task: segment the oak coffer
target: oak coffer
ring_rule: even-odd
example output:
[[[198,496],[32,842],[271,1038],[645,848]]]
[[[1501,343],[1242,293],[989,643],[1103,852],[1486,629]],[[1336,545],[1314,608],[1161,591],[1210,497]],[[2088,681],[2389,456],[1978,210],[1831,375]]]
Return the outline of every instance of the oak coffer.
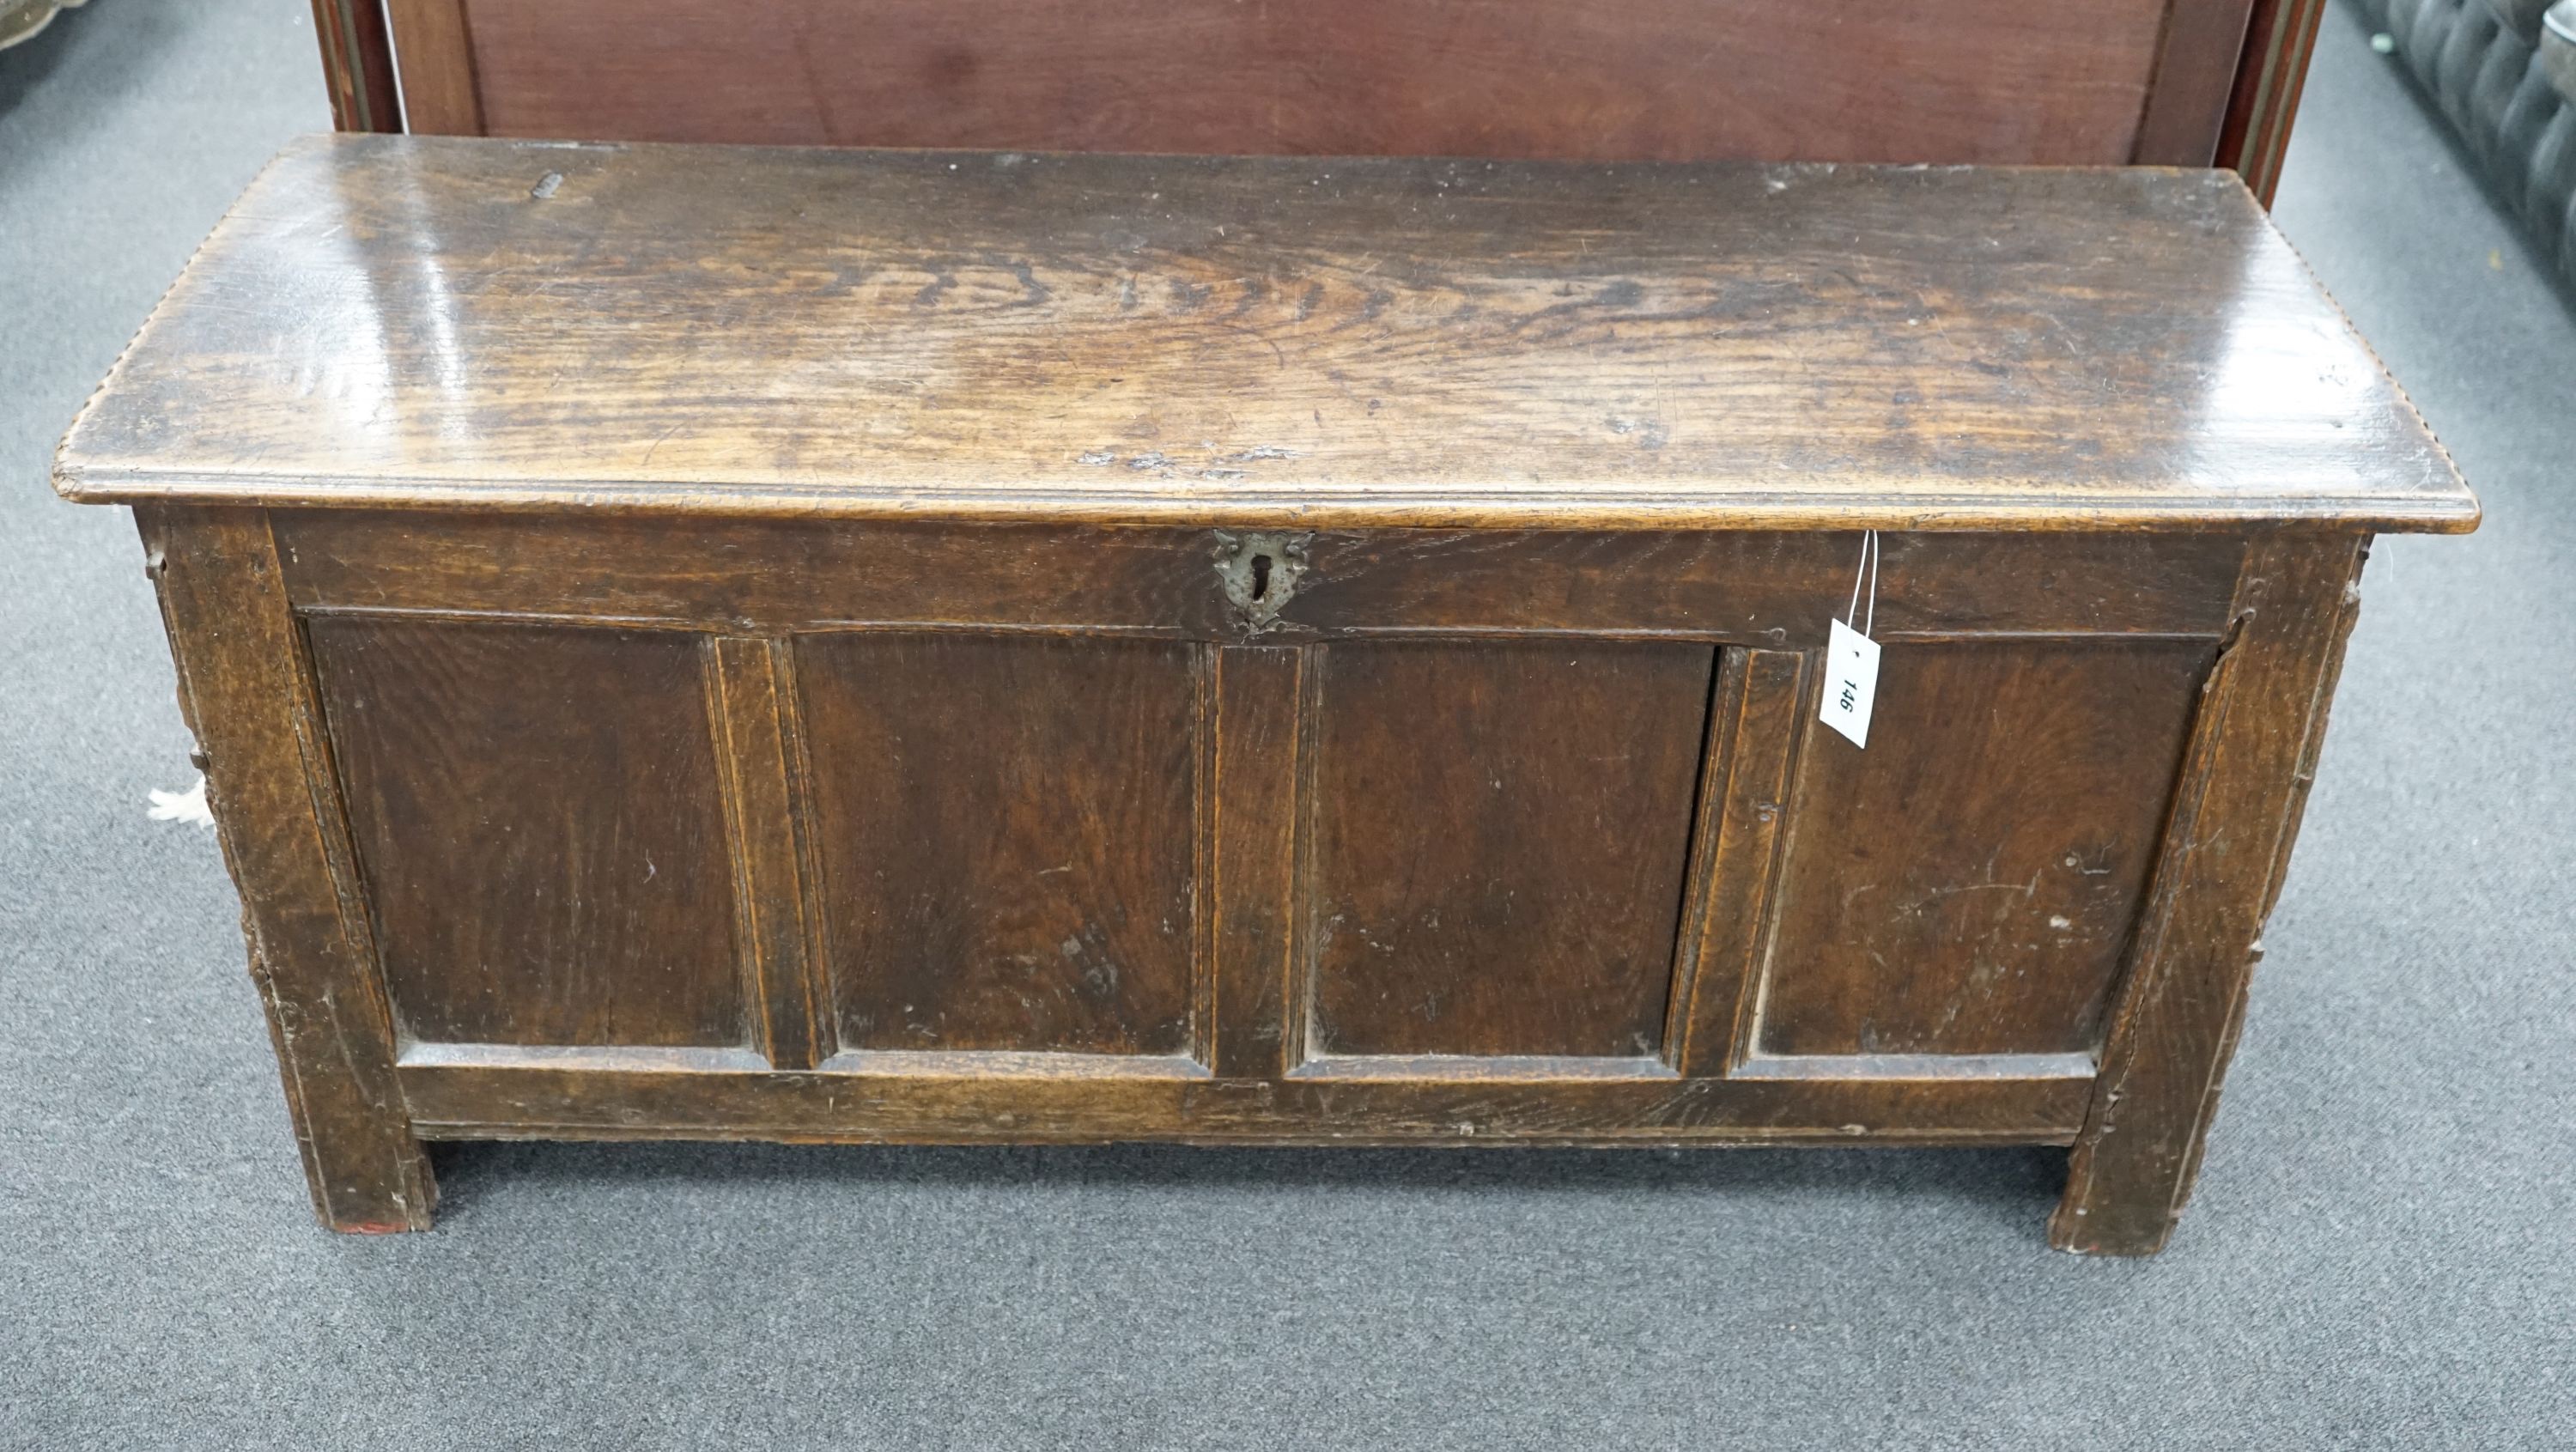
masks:
[[[593,146],[371,136],[292,146],[219,225],[70,432],[55,477],[66,497],[135,506],[320,1216],[342,1230],[422,1228],[434,1200],[421,1139],[541,1136],[883,1141],[1712,1144],[2031,1143],[2073,1147],[2057,1244],[2118,1253],[2161,1246],[2189,1188],[2308,784],[2372,532],[2472,528],[2477,506],[2406,400],[2229,173],[1286,160]]]

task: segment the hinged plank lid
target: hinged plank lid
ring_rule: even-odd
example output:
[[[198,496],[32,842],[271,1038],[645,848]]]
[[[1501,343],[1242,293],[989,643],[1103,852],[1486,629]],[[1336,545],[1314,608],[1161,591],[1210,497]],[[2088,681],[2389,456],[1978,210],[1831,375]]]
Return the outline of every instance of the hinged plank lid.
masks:
[[[346,136],[302,140],[276,159],[217,228],[64,441],[55,482],[68,498],[1237,524],[1914,529],[2220,527],[2275,520],[2339,528],[2468,530],[2477,505],[2408,402],[2231,174],[2169,171],[1637,165],[842,152]]]

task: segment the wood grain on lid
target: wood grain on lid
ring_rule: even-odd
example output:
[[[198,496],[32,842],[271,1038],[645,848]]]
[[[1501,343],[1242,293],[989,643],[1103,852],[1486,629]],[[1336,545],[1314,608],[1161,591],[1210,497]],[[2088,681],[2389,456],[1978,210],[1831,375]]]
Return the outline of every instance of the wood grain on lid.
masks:
[[[55,482],[72,499],[1258,524],[1642,528],[2208,528],[2277,520],[2351,529],[2472,529],[2477,505],[2400,391],[2232,175],[2143,169],[1975,169],[1146,157],[572,145],[440,138],[345,137],[300,140],[272,164],[218,227],[63,443]]]

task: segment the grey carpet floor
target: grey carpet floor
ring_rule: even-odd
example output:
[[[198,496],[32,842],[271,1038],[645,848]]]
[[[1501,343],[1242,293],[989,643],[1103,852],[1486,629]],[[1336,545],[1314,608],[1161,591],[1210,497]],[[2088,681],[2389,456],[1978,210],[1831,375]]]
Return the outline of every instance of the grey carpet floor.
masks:
[[[145,818],[146,791],[190,780],[156,619],[124,514],[59,505],[44,480],[51,443],[217,213],[284,136],[326,124],[304,0],[101,0],[0,62],[0,1447],[848,1447],[2567,1447],[2576,1444],[2576,859],[2569,717],[2576,714],[2576,330],[2570,311],[2350,16],[2329,16],[2277,214],[2455,451],[2490,511],[2472,539],[2387,541],[2375,560],[2327,755],[2197,1203],[2162,1260],[2102,1263],[2048,1253],[2040,1237],[2063,1157],[2041,1152],[1469,1153],[466,1146],[440,1154],[446,1213],[432,1235],[337,1239],[312,1225],[211,836]]]

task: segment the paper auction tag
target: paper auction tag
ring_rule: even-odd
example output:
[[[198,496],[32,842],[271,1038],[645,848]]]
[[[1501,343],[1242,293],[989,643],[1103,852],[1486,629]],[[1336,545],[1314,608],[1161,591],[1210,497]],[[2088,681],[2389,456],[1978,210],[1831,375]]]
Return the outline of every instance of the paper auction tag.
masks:
[[[1860,564],[1856,572],[1852,598],[1844,618],[1831,620],[1825,663],[1826,677],[1819,708],[1821,721],[1864,750],[1871,718],[1881,647],[1869,636],[1874,620],[1880,547],[1876,530],[1864,531]],[[1864,581],[1867,588],[1868,615],[1862,615]]]
[[[1820,709],[1820,720],[1859,747],[1866,747],[1879,664],[1880,644],[1839,619],[1830,623],[1825,682]]]

